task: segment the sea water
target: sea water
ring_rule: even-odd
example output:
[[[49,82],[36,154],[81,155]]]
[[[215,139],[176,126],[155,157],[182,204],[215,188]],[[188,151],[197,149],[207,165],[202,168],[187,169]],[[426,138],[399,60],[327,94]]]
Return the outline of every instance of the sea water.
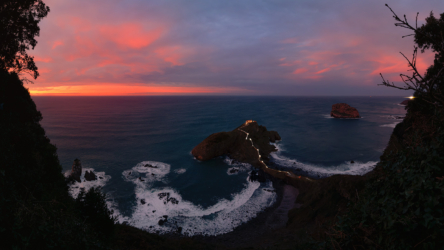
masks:
[[[404,106],[399,105],[404,97],[232,97],[151,96],[147,97],[33,97],[44,118],[41,123],[52,142],[57,146],[59,158],[65,174],[69,173],[74,159],[80,159],[84,170],[94,170],[98,177],[97,181],[76,183],[69,188],[74,197],[83,189],[99,185],[107,195],[107,202],[119,219],[140,228],[156,233],[179,232],[186,235],[216,235],[228,232],[251,219],[275,202],[277,197],[270,182],[262,183],[248,181],[248,174],[252,169],[249,164],[237,163],[226,157],[221,157],[203,162],[196,160],[191,154],[191,149],[211,134],[222,131],[231,131],[248,120],[254,120],[268,129],[277,131],[283,139],[275,144],[279,150],[271,155],[271,166],[319,178],[340,174],[362,175],[373,169],[383,151],[396,124],[401,122],[394,117],[406,115]],[[362,119],[334,119],[330,117],[331,105],[344,102],[358,109]],[[239,171],[229,171],[234,168]]]

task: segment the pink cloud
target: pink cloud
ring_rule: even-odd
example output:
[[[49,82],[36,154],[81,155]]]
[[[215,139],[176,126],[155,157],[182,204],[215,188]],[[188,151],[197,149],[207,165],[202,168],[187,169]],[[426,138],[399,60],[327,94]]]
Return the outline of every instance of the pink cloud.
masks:
[[[331,70],[331,68],[326,68],[324,69],[319,71],[314,74],[321,74],[325,72],[327,72]]]
[[[299,74],[304,73],[308,71],[308,69],[304,68],[300,68],[292,72],[292,74]]]
[[[64,44],[63,41],[58,40],[58,41],[53,42],[52,49],[54,49],[59,46]]]
[[[154,29],[148,30],[144,30],[141,24],[137,23],[126,23],[115,26],[108,26],[110,25],[100,27],[99,30],[102,37],[115,42],[117,44],[125,48],[138,49],[145,47],[149,45],[158,39],[164,31],[164,28],[158,27]]]
[[[35,56],[34,59],[34,61],[39,62],[46,62],[44,63],[52,62],[52,58],[48,56],[49,57],[43,57]]]

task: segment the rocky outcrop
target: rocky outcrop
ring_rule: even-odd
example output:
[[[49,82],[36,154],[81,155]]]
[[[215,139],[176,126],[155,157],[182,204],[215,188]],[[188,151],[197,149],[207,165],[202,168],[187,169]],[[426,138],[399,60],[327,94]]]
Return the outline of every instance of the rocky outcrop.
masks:
[[[80,177],[82,172],[82,167],[81,163],[79,159],[75,159],[73,164],[72,167],[71,174],[70,172],[69,178],[74,180],[78,182],[82,182],[81,181]]]
[[[411,100],[405,100],[401,102],[400,105],[402,105],[406,106],[409,102]]]
[[[86,181],[92,181],[97,180],[97,177],[92,170],[90,171],[86,171],[84,176]]]
[[[331,116],[335,118],[360,118],[360,116],[358,111],[356,108],[352,107],[345,103],[337,103],[332,106]]]
[[[192,150],[192,155],[197,159],[203,161],[211,159],[218,156],[227,155],[231,158],[240,162],[249,163],[255,166],[260,165],[260,160],[267,162],[270,153],[278,150],[269,143],[282,139],[276,131],[269,131],[263,126],[254,121],[250,120],[232,131],[228,132],[221,132],[212,134],[199,144]],[[258,159],[258,153],[258,149],[262,159]],[[248,140],[246,139],[248,132]],[[253,142],[254,147],[251,146]]]

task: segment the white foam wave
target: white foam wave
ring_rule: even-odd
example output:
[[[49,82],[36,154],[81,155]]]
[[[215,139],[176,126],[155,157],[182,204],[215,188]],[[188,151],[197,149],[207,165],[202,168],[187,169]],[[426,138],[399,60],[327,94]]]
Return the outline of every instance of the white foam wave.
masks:
[[[182,174],[186,172],[186,169],[182,168],[181,169],[177,169],[173,171],[177,174]]]
[[[380,127],[384,127],[395,128],[397,124],[398,124],[402,121],[399,121],[389,124],[380,125]]]
[[[389,119],[403,120],[405,117],[406,116],[400,115],[382,115],[379,117],[383,117]]]
[[[252,167],[252,165],[247,163],[241,163],[234,160],[228,157],[225,157],[224,162],[230,166],[232,166],[231,167],[227,169],[227,174],[230,175],[236,175],[239,173],[241,173],[251,171]]]
[[[273,204],[276,200],[276,194],[269,191],[273,189],[271,182],[266,183],[266,188],[258,188],[262,185],[258,182],[252,182],[246,181],[245,188],[238,193],[232,195],[232,199],[222,199],[212,206],[205,208],[183,199],[179,192],[171,188],[164,188],[158,189],[149,187],[149,185],[142,185],[137,178],[126,178],[134,173],[128,174],[135,169],[141,169],[136,166],[131,170],[127,170],[123,172],[124,178],[134,183],[137,202],[133,209],[132,215],[128,217],[122,216],[118,216],[121,223],[125,221],[134,226],[152,232],[158,233],[177,232],[180,227],[181,229],[180,233],[187,235],[194,235],[198,234],[207,235],[216,235],[229,232],[241,224],[253,218],[265,208]],[[152,165],[161,166],[161,164],[165,167],[169,164],[150,162]]]
[[[282,144],[281,144],[277,142],[275,143],[269,143],[274,146],[275,146],[275,147],[277,150],[277,152],[281,152],[285,151],[285,149]]]
[[[133,182],[138,186],[147,187],[151,186],[155,181],[161,181],[166,182],[164,177],[169,173],[171,166],[165,163],[152,161],[143,161],[131,169],[123,171],[122,175],[123,175],[124,180]]]
[[[309,164],[298,162],[297,160],[288,158],[279,153],[279,151],[270,154],[273,161],[279,165],[283,166],[288,168],[299,169],[312,175],[322,177],[328,177],[336,174],[359,175],[363,175],[373,170],[376,165],[377,161],[371,161],[363,163],[359,162],[349,163],[351,162],[345,162],[337,166],[332,166],[328,167],[318,166],[313,164]]]
[[[325,118],[330,119],[335,118],[330,115],[332,114],[323,114],[322,116]]]
[[[93,187],[101,187],[105,186],[106,182],[111,179],[111,176],[107,175],[105,175],[105,172],[95,172],[93,168],[83,168],[82,171],[81,178],[80,176],[81,181],[80,183],[76,181],[73,183],[69,185],[69,191],[70,195],[74,198],[77,198],[78,195],[83,188],[85,191],[87,191]],[[86,171],[93,171],[98,179],[91,181],[86,181],[84,175]],[[71,171],[70,170],[64,173],[65,177],[68,177]]]

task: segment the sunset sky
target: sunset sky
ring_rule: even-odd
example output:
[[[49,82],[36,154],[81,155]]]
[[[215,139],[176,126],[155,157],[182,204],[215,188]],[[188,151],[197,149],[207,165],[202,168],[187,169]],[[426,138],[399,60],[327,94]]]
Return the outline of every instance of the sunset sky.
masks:
[[[32,95],[366,95],[409,95],[409,93],[376,85],[381,83],[380,72],[386,78],[399,82],[399,73],[408,73],[407,63],[399,52],[404,52],[410,59],[413,48],[413,37],[400,38],[412,32],[395,26],[392,13],[384,6],[387,2],[398,15],[406,14],[409,21],[414,24],[417,11],[419,13],[418,24],[422,24],[431,11],[437,16],[444,11],[444,0],[311,0],[275,1],[245,0],[236,1],[220,0],[181,1],[137,0],[45,0],[51,11],[40,23],[41,30],[36,48],[28,53],[34,56],[41,76],[31,84],[27,85]],[[432,62],[432,53],[419,55],[418,65],[422,73]]]

